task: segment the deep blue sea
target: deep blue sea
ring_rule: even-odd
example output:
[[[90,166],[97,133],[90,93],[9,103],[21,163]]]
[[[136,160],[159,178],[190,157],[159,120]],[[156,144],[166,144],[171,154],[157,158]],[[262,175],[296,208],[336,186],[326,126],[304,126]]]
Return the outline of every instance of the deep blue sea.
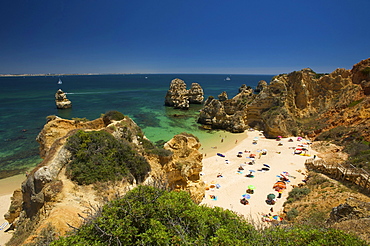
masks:
[[[211,95],[217,97],[222,91],[226,91],[230,98],[236,95],[240,86],[244,84],[255,87],[260,80],[270,81],[273,75],[215,75],[195,74],[137,74],[135,75],[87,75],[65,76],[0,77],[0,177],[6,173],[12,175],[35,166],[42,161],[39,157],[38,144],[35,139],[46,122],[46,117],[50,115],[56,115],[66,119],[79,118],[96,119],[109,110],[116,110],[131,117],[143,130],[146,136],[153,142],[161,140],[167,141],[177,134],[185,131],[193,134],[205,142],[212,132],[199,129],[196,119],[202,105],[192,105],[189,111],[177,110],[164,106],[164,98],[172,79],[177,78],[184,80],[189,88],[194,81],[202,86],[206,98]],[[59,88],[66,92],[73,105],[71,109],[58,110],[55,105],[55,93]],[[59,78],[64,82],[60,85],[57,84]],[[180,114],[184,117],[173,117],[174,114]],[[232,80],[224,80],[228,76]]]

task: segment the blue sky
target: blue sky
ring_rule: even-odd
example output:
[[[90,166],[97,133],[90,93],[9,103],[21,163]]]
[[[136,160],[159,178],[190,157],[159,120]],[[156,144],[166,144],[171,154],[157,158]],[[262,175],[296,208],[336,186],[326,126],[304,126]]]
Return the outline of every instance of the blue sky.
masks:
[[[119,0],[6,0],[1,3],[0,14],[0,74],[39,73],[210,73],[233,74],[275,74],[286,73],[308,67],[317,72],[330,72],[339,67],[349,69],[357,62],[370,57],[370,0],[291,0],[269,1],[227,0],[220,1],[196,0],[160,0],[156,1],[138,0],[133,1]]]

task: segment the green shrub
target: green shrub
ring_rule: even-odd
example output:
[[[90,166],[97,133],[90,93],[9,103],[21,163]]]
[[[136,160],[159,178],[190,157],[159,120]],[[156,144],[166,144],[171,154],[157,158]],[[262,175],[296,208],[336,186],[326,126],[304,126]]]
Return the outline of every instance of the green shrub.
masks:
[[[104,206],[100,213],[89,220],[77,230],[51,244],[55,246],[63,245],[244,245],[264,245],[268,246],[285,245],[299,246],[308,245],[367,245],[364,241],[338,230],[320,228],[320,229],[305,226],[272,227],[258,231],[243,218],[230,211],[218,207],[212,208],[196,205],[190,198],[189,194],[183,191],[179,192],[172,192],[148,186],[139,186],[126,194],[123,198],[111,202]]]
[[[147,162],[144,157],[140,156],[130,145],[128,142],[116,139],[110,134],[104,131],[97,131],[85,132],[80,130],[68,139],[67,148],[72,154],[71,160],[67,167],[67,173],[72,180],[76,181],[80,184],[90,184],[99,181],[103,182],[111,180],[115,180],[125,178],[130,178],[131,174],[138,182],[141,182],[150,170],[150,166]]]
[[[370,75],[370,67],[365,67],[365,68],[360,71],[365,75]]]
[[[109,125],[113,120],[115,121],[119,121],[125,118],[124,114],[122,114],[122,113],[118,111],[113,110],[111,111],[106,112],[103,116],[103,120],[105,125]]]
[[[297,187],[295,187],[289,192],[287,201],[285,202],[290,203],[299,200],[310,193],[310,189],[306,187],[301,188]]]
[[[70,236],[62,238],[51,245],[248,245],[250,241],[255,241],[256,234],[256,230],[244,220],[230,211],[219,208],[214,209],[203,206],[199,206],[193,202],[187,192],[170,192],[147,186],[141,186],[129,192],[126,196],[121,199],[113,201],[103,208],[101,216],[83,225],[80,229]]]
[[[292,209],[288,211],[286,215],[287,215],[287,219],[289,220],[293,220],[294,218],[298,216],[299,212],[296,208],[292,208]]]

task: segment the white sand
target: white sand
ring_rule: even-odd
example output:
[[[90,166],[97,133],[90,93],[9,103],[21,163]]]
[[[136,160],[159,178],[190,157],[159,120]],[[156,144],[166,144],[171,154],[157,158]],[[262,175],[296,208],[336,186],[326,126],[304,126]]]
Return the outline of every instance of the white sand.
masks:
[[[271,213],[272,215],[281,213],[283,209],[283,204],[286,199],[288,192],[292,189],[292,185],[297,185],[305,178],[304,174],[306,171],[304,164],[306,159],[311,157],[296,155],[293,154],[294,150],[288,147],[295,147],[305,141],[298,142],[296,137],[293,142],[288,142],[288,138],[284,138],[280,141],[273,140],[264,138],[261,133],[257,131],[252,132],[247,132],[248,136],[236,144],[232,144],[232,149],[224,153],[225,157],[220,157],[214,154],[203,159],[203,174],[202,178],[208,186],[212,183],[221,185],[219,189],[216,188],[206,191],[206,195],[201,204],[204,204],[212,207],[216,206],[232,210],[246,217],[255,221],[261,221],[261,215]],[[273,189],[273,185],[280,179],[276,176],[283,172],[287,172],[296,178],[288,177],[290,181],[287,184],[287,189],[282,193],[282,198],[278,199],[274,206],[270,206],[265,202],[268,194],[272,193],[278,196],[278,192]],[[254,194],[250,194],[249,205],[241,205],[240,200],[245,193],[248,185],[254,185],[255,189]],[[243,174],[237,174],[238,167],[245,162],[250,163],[249,153],[245,153],[245,149],[256,155],[254,165],[245,164]],[[264,167],[263,164],[267,164],[271,167],[269,171],[257,171]],[[247,170],[255,170],[254,178],[245,177],[245,175],[251,173]],[[262,155],[260,159],[258,150],[267,149],[267,155]],[[258,137],[257,145],[253,145],[253,138]],[[215,195],[218,200],[211,200],[210,195]],[[317,153],[310,149],[308,153],[312,155]],[[238,152],[243,152],[242,157],[237,157]],[[223,178],[217,178],[218,173],[222,173]],[[227,159],[230,164],[225,164]],[[269,210],[273,207],[273,213]],[[277,144],[282,142],[283,146]]]

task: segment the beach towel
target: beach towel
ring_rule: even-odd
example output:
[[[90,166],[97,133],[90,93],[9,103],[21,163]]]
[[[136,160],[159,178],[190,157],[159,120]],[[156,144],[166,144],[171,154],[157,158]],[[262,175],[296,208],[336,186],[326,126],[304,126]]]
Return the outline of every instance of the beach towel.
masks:
[[[0,231],[6,228],[9,224],[8,222],[4,222],[0,227]]]

